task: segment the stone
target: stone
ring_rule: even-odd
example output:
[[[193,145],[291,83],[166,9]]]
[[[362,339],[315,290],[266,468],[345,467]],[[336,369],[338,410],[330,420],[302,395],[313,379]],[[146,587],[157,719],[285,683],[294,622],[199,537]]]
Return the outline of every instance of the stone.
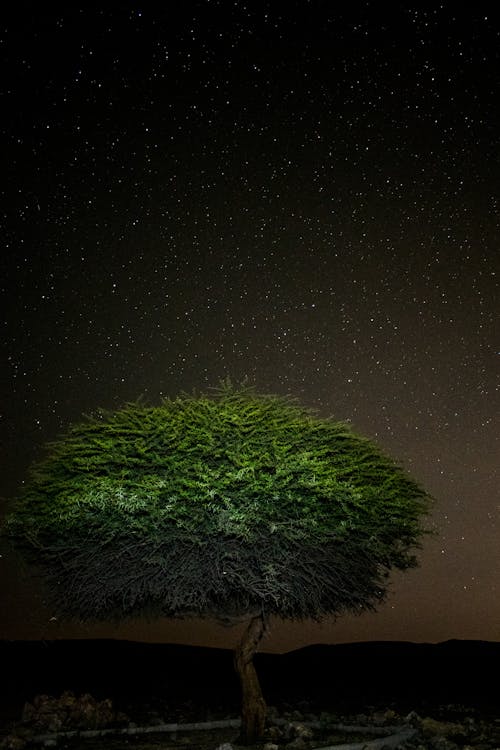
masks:
[[[416,711],[410,711],[404,718],[404,722],[415,728],[420,728],[422,719]]]
[[[298,722],[293,724],[295,732],[297,738],[303,738],[304,740],[313,739],[313,732],[311,728],[307,726],[302,723]]]
[[[99,702],[87,693],[77,698],[71,691],[65,691],[58,699],[44,694],[35,696],[32,704],[26,703],[23,709],[22,716],[23,724],[29,726],[39,733],[54,733],[76,729],[100,729],[115,725],[125,724],[129,720],[125,715],[114,711],[111,700],[107,699]]]
[[[20,736],[16,734],[9,734],[1,741],[0,746],[1,750],[24,750],[28,742],[28,738]]]
[[[310,739],[313,737],[313,732],[311,728],[306,726],[304,723],[296,721],[290,721],[285,724],[282,731],[282,736],[289,742],[297,738]]]
[[[291,750],[306,750],[307,746],[307,742],[304,738],[299,736],[292,740],[291,742],[287,743],[286,747],[290,749]]]
[[[454,722],[446,722],[437,720],[430,717],[424,717],[421,721],[420,725],[424,736],[429,737],[433,736],[448,737],[456,737],[465,736],[466,731],[462,725]]]
[[[282,739],[283,737],[283,733],[279,727],[275,725],[270,725],[272,726],[267,727],[265,733],[269,740],[273,743]]]
[[[430,738],[429,742],[429,746],[434,750],[457,750],[458,745],[450,740],[444,736],[435,736]]]

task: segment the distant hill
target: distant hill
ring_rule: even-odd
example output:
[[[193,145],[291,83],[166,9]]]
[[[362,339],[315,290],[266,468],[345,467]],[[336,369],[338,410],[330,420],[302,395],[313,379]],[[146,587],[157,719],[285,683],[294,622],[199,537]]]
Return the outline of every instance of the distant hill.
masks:
[[[437,644],[398,642],[371,642],[334,645],[309,646],[285,655],[281,669],[282,679],[288,684],[287,679],[292,682],[294,674],[303,676],[303,689],[308,688],[312,694],[322,695],[331,700],[353,700],[373,703],[394,701],[415,704],[423,701],[453,703],[476,703],[499,706],[500,688],[497,682],[492,689],[489,677],[497,674],[500,667],[500,642],[452,640]]]
[[[256,654],[256,665],[269,703],[310,701],[325,708],[351,703],[380,705],[405,704],[410,708],[423,702],[460,703],[499,706],[500,643],[479,641],[449,641],[438,644],[395,642],[371,642],[334,645],[314,645],[284,654]],[[61,640],[48,642],[16,641],[0,641],[0,659],[4,700],[20,705],[38,693],[58,695],[64,690],[90,692],[97,698],[136,698],[144,701],[154,696],[170,699],[224,703],[237,710],[240,690],[232,668],[232,651],[198,647],[109,640]]]

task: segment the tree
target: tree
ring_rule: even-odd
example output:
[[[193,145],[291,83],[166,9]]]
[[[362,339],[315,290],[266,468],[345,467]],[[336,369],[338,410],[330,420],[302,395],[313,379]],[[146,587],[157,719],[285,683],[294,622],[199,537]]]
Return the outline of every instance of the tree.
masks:
[[[250,742],[263,735],[266,709],[252,659],[263,636],[269,616],[298,620],[374,609],[385,598],[389,571],[416,566],[415,552],[425,531],[421,522],[429,507],[429,496],[370,441],[353,433],[346,424],[322,418],[287,398],[262,394],[225,382],[210,395],[183,395],[154,407],[135,402],[113,412],[101,411],[69,429],[66,435],[49,445],[45,457],[32,468],[30,480],[6,521],[7,536],[43,569],[51,599],[60,617],[87,620],[121,619],[135,615],[213,617],[231,624],[246,617],[249,625],[235,654],[235,666],[242,685],[242,741]]]

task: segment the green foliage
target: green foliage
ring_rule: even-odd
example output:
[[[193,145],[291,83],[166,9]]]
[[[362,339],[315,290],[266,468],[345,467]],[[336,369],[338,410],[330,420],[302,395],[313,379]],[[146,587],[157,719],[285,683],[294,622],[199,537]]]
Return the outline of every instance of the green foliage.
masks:
[[[168,615],[195,613],[230,618],[256,609],[288,618],[318,617],[374,607],[385,595],[387,575],[392,568],[405,569],[415,564],[413,553],[424,532],[421,521],[430,504],[425,492],[371,442],[354,434],[347,425],[318,417],[293,401],[225,383],[211,395],[184,395],[152,407],[134,402],[115,412],[102,411],[71,428],[63,438],[49,445],[46,457],[33,468],[30,482],[7,520],[6,533],[43,567],[60,614],[85,619],[150,613]]]

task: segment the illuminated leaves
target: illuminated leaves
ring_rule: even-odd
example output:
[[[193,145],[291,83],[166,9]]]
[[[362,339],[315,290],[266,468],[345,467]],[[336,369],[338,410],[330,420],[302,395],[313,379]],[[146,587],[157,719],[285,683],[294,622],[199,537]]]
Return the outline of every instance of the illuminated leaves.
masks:
[[[71,428],[67,435],[49,446],[46,459],[34,467],[31,480],[8,522],[8,534],[44,566],[61,611],[82,617],[107,617],[112,611],[123,616],[147,609],[169,615],[191,611],[229,616],[250,608],[261,608],[285,617],[316,617],[371,606],[383,596],[387,573],[393,567],[404,569],[416,564],[413,554],[424,531],[421,522],[430,502],[422,489],[367,440],[352,433],[346,425],[319,418],[289,399],[255,393],[227,382],[210,395],[182,396],[153,407],[134,402],[115,412],[102,412]]]

